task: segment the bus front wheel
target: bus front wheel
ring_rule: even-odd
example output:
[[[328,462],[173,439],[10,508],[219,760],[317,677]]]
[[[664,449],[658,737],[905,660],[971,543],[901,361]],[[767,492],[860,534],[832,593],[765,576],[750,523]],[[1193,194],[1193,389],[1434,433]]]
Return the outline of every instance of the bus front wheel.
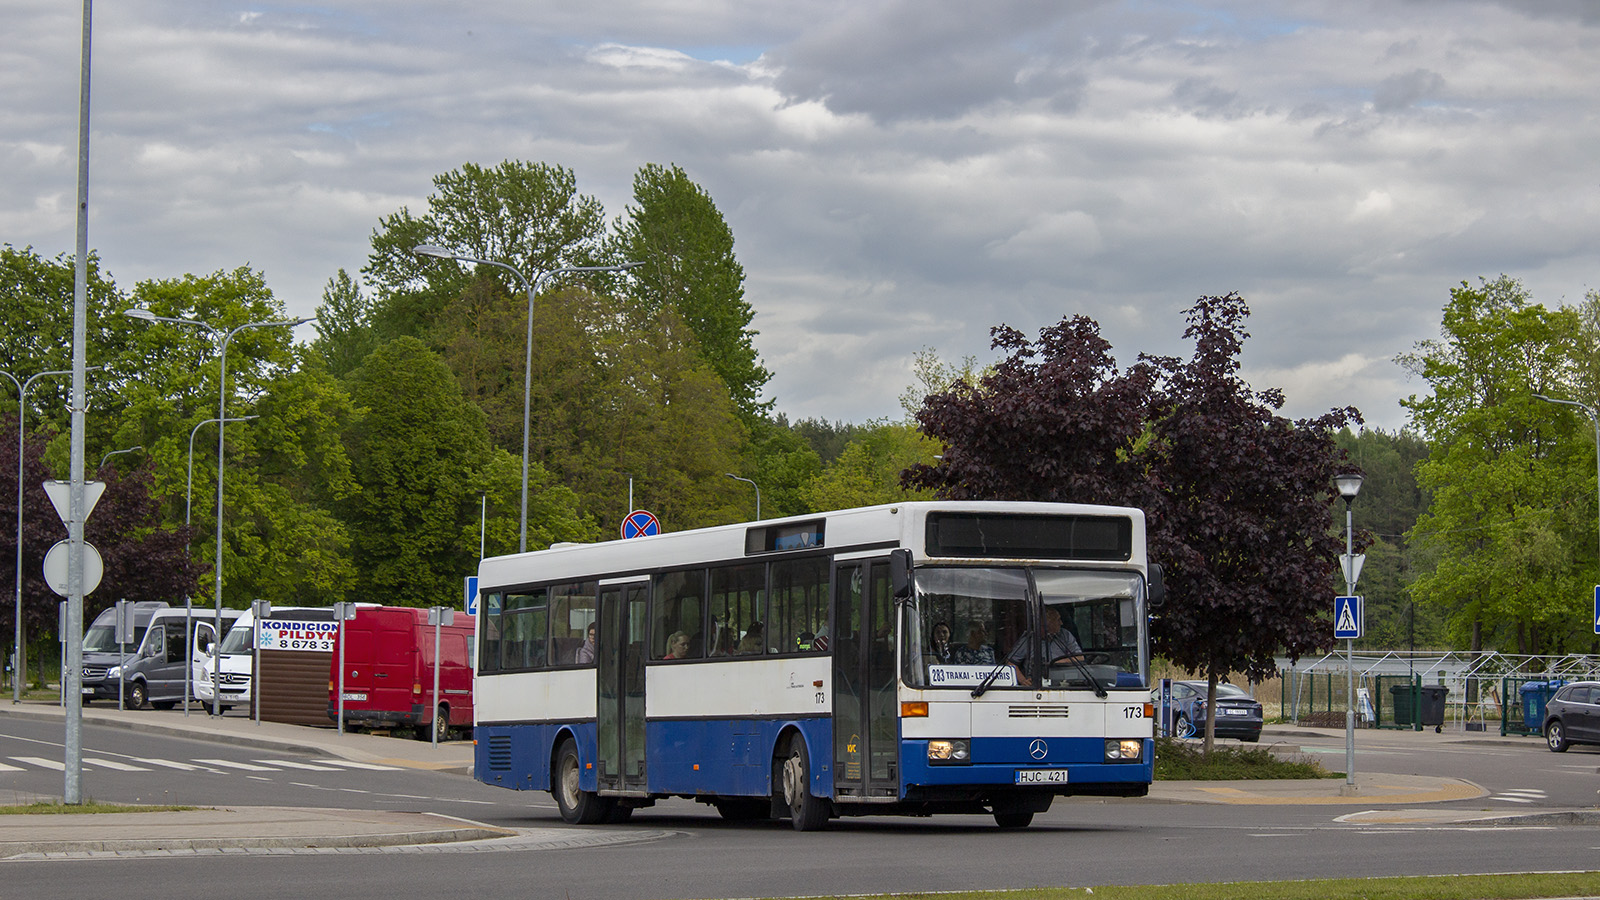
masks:
[[[613,804],[610,800],[581,789],[579,782],[581,767],[576,745],[570,740],[563,743],[558,754],[552,793],[556,799],[561,816],[567,824],[595,824],[605,820]]]
[[[827,823],[828,813],[826,801],[811,794],[809,790],[810,773],[808,756],[803,738],[797,735],[791,739],[782,769],[782,784],[784,799],[789,809],[794,829],[798,831],[812,831],[821,829]]]

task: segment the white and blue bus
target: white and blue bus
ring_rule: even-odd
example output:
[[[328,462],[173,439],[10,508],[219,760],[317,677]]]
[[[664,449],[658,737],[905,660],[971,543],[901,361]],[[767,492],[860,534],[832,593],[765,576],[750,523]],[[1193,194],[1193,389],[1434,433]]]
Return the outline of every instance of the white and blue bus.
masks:
[[[1147,605],[1160,597],[1160,570],[1146,559],[1144,515],[1138,509],[1070,504],[1006,502],[909,502],[488,558],[480,566],[475,774],[481,782],[513,789],[551,791],[567,823],[617,822],[665,797],[708,802],[729,820],[788,817],[797,830],[816,830],[836,815],[989,813],[1001,827],[1024,827],[1058,795],[1144,796],[1152,780],[1152,710],[1149,704]],[[1059,656],[1064,631],[1075,652]]]

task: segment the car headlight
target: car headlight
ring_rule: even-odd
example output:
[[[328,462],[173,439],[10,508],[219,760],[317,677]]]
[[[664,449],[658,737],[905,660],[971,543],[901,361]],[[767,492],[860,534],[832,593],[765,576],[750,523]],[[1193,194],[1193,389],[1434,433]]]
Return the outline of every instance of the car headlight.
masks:
[[[930,740],[928,744],[928,759],[931,764],[965,764],[971,761],[969,740],[963,739],[952,739],[950,740]]]
[[[120,666],[114,666],[108,669],[105,677],[110,680],[116,680],[121,678],[122,671]]]
[[[1138,739],[1125,740],[1109,739],[1105,741],[1105,758],[1109,761],[1137,761],[1142,757],[1143,741]]]

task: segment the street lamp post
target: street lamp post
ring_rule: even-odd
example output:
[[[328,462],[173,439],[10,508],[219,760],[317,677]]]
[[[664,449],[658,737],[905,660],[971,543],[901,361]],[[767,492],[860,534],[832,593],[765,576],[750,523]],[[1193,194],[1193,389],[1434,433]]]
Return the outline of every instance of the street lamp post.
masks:
[[[241,331],[253,328],[278,327],[294,327],[312,320],[308,318],[274,321],[245,323],[225,332],[207,323],[197,320],[159,316],[145,308],[133,308],[124,313],[130,317],[142,320],[187,325],[207,330],[218,343],[220,366],[218,427],[216,505],[215,602],[214,634],[219,638],[222,630],[222,592],[223,516],[224,506],[223,483],[224,464],[227,382],[226,360],[229,343]],[[214,692],[214,706],[219,716],[221,711],[220,692]],[[214,672],[221,667],[214,666]]]
[[[184,711],[185,717],[189,716],[193,675],[193,598],[186,594],[186,657]],[[189,558],[189,527],[191,523],[194,440],[199,429],[205,425],[219,423],[219,419],[211,418],[196,424],[191,431],[188,450],[188,463],[186,489],[186,514],[185,518],[186,534],[185,558]],[[213,664],[213,708],[220,708],[220,665]],[[227,419],[226,422],[241,422],[259,418],[255,415]],[[220,635],[213,635],[214,649],[220,645]]]
[[[527,326],[523,417],[521,495],[519,529],[519,552],[527,552],[527,522],[531,389],[531,368],[533,352],[533,305],[540,285],[547,279],[569,274],[624,271],[642,266],[643,262],[630,262],[617,265],[565,267],[538,273],[531,282],[521,271],[503,262],[454,253],[443,247],[430,244],[418,244],[411,249],[418,257],[460,261],[496,267],[509,272],[521,283],[527,296]]]
[[[36,380],[45,377],[72,374],[72,370],[53,370],[38,373],[21,382],[9,372],[0,373],[17,384],[19,400],[18,418],[17,503],[15,612],[15,629],[13,657],[13,704],[20,704],[23,674],[21,670],[23,659],[21,650],[22,632],[22,569],[25,433],[24,427],[27,391]]]
[[[136,445],[126,449],[110,451],[103,456],[97,468],[97,472],[105,467],[108,460],[114,456],[136,452],[144,449],[143,445]]]
[[[756,511],[755,521],[761,521],[761,503],[759,486],[754,480],[736,475],[732,473],[725,473],[728,477],[738,481],[750,484],[755,490],[755,513]]]
[[[1575,407],[1583,410],[1594,423],[1597,455],[1597,494],[1600,494],[1600,416],[1594,408],[1580,402],[1553,398],[1542,394],[1532,395],[1537,399],[1554,404]],[[1596,523],[1600,523],[1599,517]],[[1596,516],[1600,516],[1599,511]]]
[[[1344,474],[1334,477],[1337,489],[1345,501],[1347,544],[1345,576],[1347,584],[1347,596],[1354,596],[1357,577],[1356,562],[1353,552],[1353,518],[1351,507],[1361,487],[1363,476],[1356,474]],[[1356,793],[1355,774],[1355,746],[1354,739],[1355,705],[1353,652],[1353,639],[1347,638],[1346,776],[1343,793],[1352,794]]]

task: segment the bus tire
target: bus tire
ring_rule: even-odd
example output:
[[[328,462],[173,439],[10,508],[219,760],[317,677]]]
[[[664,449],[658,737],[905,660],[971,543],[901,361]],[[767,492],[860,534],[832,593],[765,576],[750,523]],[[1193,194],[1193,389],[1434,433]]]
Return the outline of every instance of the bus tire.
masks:
[[[792,824],[796,831],[815,831],[824,827],[828,819],[828,802],[812,795],[809,790],[810,775],[808,755],[803,737],[796,735],[790,739],[782,767],[782,784],[783,798],[789,810]]]
[[[568,739],[559,747],[552,786],[552,793],[557,803],[562,819],[569,824],[597,824],[606,818],[613,804],[608,798],[601,798],[595,793],[582,790],[579,784],[581,769],[580,759],[575,744]]]

